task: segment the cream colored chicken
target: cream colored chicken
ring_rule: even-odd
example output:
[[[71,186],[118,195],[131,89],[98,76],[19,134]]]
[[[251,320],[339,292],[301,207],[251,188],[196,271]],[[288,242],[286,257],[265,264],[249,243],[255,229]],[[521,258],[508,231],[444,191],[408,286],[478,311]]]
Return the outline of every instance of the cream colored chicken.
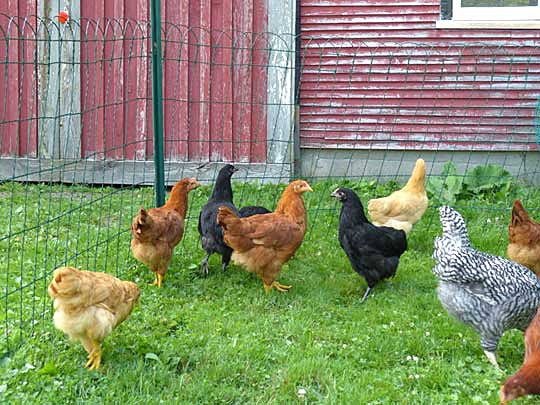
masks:
[[[55,312],[53,318],[55,327],[68,335],[70,339],[80,341],[88,354],[88,359],[86,366],[91,370],[99,368],[101,363],[101,342],[110,334],[112,330],[129,316],[135,304],[138,300],[140,292],[138,287],[135,283],[128,281],[123,281],[109,274],[98,272],[82,271],[72,267],[61,267],[54,270],[52,282],[48,285],[48,294],[52,298]]]
[[[368,202],[368,212],[374,225],[379,226],[386,226],[402,230],[409,234],[413,225],[422,217],[428,206],[428,199],[425,187],[426,171],[424,159],[418,159],[411,176],[406,185],[401,189],[394,192],[388,196],[383,198],[373,199]]]

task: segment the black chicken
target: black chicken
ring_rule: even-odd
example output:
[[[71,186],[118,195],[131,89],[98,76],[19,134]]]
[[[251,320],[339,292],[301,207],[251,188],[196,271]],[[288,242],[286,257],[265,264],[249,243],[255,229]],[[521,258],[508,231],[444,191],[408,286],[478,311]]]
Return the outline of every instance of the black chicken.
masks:
[[[359,198],[351,189],[338,188],[331,195],[342,203],[339,227],[339,237],[340,245],[346,253],[354,270],[366,280],[368,287],[363,297],[362,302],[366,299],[373,287],[381,280],[394,276],[398,266],[400,257],[407,249],[406,235],[404,231],[388,227],[378,227],[370,223],[364,213],[364,208]]]
[[[244,218],[249,217],[254,215],[271,213],[271,211],[270,211],[264,207],[260,206],[245,206],[247,207],[242,207],[239,211],[239,216]]]
[[[202,245],[207,254],[201,265],[201,270],[204,275],[208,275],[208,261],[211,254],[218,253],[222,256],[222,271],[226,268],[230,261],[233,250],[223,242],[223,230],[217,223],[217,215],[219,206],[225,206],[231,209],[238,216],[238,211],[234,205],[233,200],[233,194],[231,184],[231,177],[238,169],[232,165],[227,164],[220,170],[211,196],[208,201],[203,207],[200,214],[198,224],[198,230],[201,237]]]

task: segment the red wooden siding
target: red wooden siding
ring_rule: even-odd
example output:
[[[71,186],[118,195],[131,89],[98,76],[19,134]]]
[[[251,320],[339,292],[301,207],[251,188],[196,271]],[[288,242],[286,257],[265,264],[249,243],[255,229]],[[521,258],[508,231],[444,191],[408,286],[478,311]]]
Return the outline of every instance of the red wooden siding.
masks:
[[[162,1],[162,39],[164,63],[164,123],[166,159],[186,161],[231,161],[262,162],[266,161],[266,90],[258,95],[259,105],[247,99],[266,76],[261,77],[253,59],[256,54],[252,38],[255,34],[239,32],[265,32],[267,13],[263,0],[216,2],[208,0],[182,0],[178,1]],[[85,123],[83,127],[83,150],[87,157],[100,150],[108,159],[150,159],[152,155],[151,94],[149,40],[150,34],[148,0],[121,3],[101,1],[96,2],[84,1],[81,13],[83,24],[93,24],[104,14],[109,19],[100,21],[102,27],[97,32],[100,40],[96,43],[90,40],[82,42],[86,50],[81,55],[83,89],[89,90],[82,100]]]
[[[164,126],[166,159],[176,161],[221,161],[266,162],[267,134],[266,113],[267,97],[266,68],[268,11],[265,0],[235,0],[231,2],[207,0],[161,0],[164,89]],[[149,0],[122,1],[84,0],[80,2],[80,43],[81,154],[83,158],[145,160],[152,159],[152,135],[150,28]],[[0,94],[18,95],[18,102],[5,98],[0,107],[1,155],[37,157],[38,91],[36,51],[35,16],[27,31],[22,33],[20,25],[26,15],[37,15],[37,1],[9,0],[0,4],[0,13],[17,16],[18,27],[10,23],[8,17],[0,15],[0,28],[12,30],[7,34],[12,38],[24,38],[25,42],[12,40],[6,44],[0,31]]]
[[[540,95],[540,38],[536,30],[452,30],[435,28],[435,21],[439,18],[440,0],[335,0],[329,1],[301,0],[302,71],[300,99],[301,107],[300,144],[305,147],[336,147],[433,149],[452,148],[491,150],[531,150],[537,147],[534,141],[534,117],[537,100]]]
[[[137,160],[152,159],[151,85],[150,61],[149,46],[150,27],[148,23],[149,17],[146,0],[129,2],[129,7],[125,7],[123,2],[81,1],[81,65],[82,157],[90,157],[98,159],[133,159]]]
[[[33,84],[37,82],[37,66],[34,55],[36,51],[35,31],[36,27],[36,15],[37,0],[28,0],[23,2],[12,0],[0,2],[0,26],[2,39],[0,43],[0,93],[3,97],[0,103],[0,154],[3,155],[36,157],[37,153],[37,100],[35,88]],[[6,38],[14,39],[19,38],[29,38],[29,41],[6,40]],[[27,18],[20,18],[16,16],[30,16]]]

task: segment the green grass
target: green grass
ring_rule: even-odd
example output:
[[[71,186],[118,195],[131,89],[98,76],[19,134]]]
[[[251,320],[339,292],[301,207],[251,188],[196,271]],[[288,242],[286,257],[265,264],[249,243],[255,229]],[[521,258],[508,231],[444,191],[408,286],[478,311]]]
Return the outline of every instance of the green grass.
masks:
[[[296,255],[282,270],[280,282],[294,285],[290,292],[265,294],[260,280],[233,264],[223,273],[217,255],[211,259],[211,275],[202,279],[197,269],[204,256],[196,228],[198,212],[211,191],[207,186],[195,190],[190,197],[189,217],[183,242],[177,247],[162,289],[147,285],[154,279],[149,270],[129,255],[130,221],[141,205],[150,206],[154,194],[151,188],[76,187],[6,183],[0,186],[0,210],[10,214],[10,225],[0,230],[0,353],[6,353],[0,361],[0,403],[135,403],[276,404],[299,403],[348,404],[358,403],[403,404],[496,403],[501,382],[521,365],[523,354],[523,335],[516,331],[507,332],[501,340],[497,354],[503,372],[496,372],[482,353],[478,334],[449,317],[436,298],[436,281],[431,272],[433,239],[441,232],[436,208],[431,206],[409,236],[409,249],[402,257],[396,277],[380,284],[364,304],[359,303],[367,284],[353,271],[337,240],[338,206],[328,195],[338,185],[354,186],[365,203],[370,198],[384,195],[398,186],[346,181],[317,182],[314,193],[306,194],[309,226],[307,237]],[[52,308],[45,291],[53,269],[65,263],[89,270],[106,271],[137,282],[141,288],[140,307],[106,339],[101,372],[90,372],[83,368],[86,354],[80,344],[71,343],[51,325]],[[538,208],[540,191],[516,187],[501,201],[472,200],[457,205],[468,222],[472,243],[477,249],[504,256],[507,243],[507,227],[513,198],[523,198],[526,207]],[[284,186],[234,185],[236,205],[261,204],[273,209]],[[521,403],[536,403],[532,398]]]

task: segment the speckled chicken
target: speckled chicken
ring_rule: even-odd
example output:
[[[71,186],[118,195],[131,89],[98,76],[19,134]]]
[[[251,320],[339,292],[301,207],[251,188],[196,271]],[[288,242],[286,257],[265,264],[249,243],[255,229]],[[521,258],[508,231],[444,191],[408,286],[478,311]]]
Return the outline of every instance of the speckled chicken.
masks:
[[[435,238],[433,257],[437,262],[432,271],[439,280],[438,295],[440,302],[450,315],[473,327],[481,335],[481,345],[489,361],[498,368],[495,353],[500,338],[505,331],[511,329],[525,330],[533,318],[540,303],[540,283],[532,272],[524,266],[497,256],[477,251],[471,247],[464,219],[458,212],[447,206],[438,208],[443,229],[443,236]]]

